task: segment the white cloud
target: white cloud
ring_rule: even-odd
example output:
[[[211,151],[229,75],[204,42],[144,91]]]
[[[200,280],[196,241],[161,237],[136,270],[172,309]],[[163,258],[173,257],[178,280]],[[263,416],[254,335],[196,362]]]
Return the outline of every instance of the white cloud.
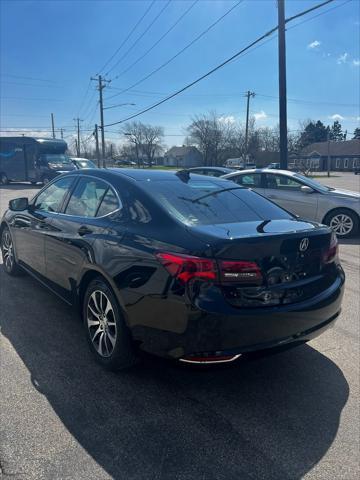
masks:
[[[230,115],[228,116],[222,116],[217,119],[222,123],[228,124],[232,124],[236,122],[236,120],[234,116]]]
[[[331,119],[335,121],[338,120],[338,121],[343,120],[344,120],[345,117],[341,116],[343,115],[338,114],[334,114],[331,116],[329,116],[329,119]]]
[[[253,115],[256,121],[265,119],[267,118],[267,114],[262,110],[263,111],[258,112]]]
[[[307,48],[310,49],[314,49],[318,48],[321,44],[321,42],[317,40],[314,41],[307,45]]]
[[[339,64],[343,64],[347,63],[347,62],[349,55],[346,51],[345,53],[339,56],[337,60],[338,65]]]
[[[360,59],[354,59],[352,62],[353,65],[359,67],[360,65]]]

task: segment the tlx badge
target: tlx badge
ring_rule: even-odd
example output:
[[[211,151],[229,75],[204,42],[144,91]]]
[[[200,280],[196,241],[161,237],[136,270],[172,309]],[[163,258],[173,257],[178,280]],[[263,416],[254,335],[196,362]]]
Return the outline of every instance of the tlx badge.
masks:
[[[303,238],[300,242],[299,246],[299,250],[302,252],[306,251],[308,249],[309,243],[309,239],[307,238]]]

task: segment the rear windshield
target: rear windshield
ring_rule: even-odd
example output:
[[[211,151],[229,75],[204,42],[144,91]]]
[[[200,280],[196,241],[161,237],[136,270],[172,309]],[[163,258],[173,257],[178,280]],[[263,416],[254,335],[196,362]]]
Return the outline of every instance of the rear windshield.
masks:
[[[236,187],[231,183],[217,183],[210,181],[190,180],[186,182],[180,182],[179,181],[161,181],[147,182],[144,186],[152,195],[156,201],[174,217],[185,224],[190,225],[222,224],[264,220],[285,219],[292,218],[290,214],[259,195],[247,189]]]

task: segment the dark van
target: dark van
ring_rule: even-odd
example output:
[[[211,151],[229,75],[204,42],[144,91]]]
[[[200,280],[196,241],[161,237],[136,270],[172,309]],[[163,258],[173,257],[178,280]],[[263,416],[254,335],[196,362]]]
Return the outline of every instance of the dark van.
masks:
[[[28,181],[34,184],[38,182],[45,184],[58,175],[76,169],[68,156],[65,153],[67,149],[67,145],[65,141],[60,139],[21,137],[0,137],[0,183],[6,184],[12,181]]]

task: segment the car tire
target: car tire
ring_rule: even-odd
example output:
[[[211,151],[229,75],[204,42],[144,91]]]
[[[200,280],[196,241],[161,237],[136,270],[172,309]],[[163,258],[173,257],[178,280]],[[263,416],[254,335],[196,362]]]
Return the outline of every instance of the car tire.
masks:
[[[3,185],[7,185],[9,182],[9,180],[6,174],[5,173],[1,173],[0,176],[0,184]]]
[[[82,315],[87,338],[92,353],[97,361],[105,368],[112,371],[117,371],[129,368],[139,362],[135,351],[130,332],[126,324],[117,300],[113,292],[107,283],[103,279],[99,277],[90,282],[86,290],[83,301]]]
[[[359,226],[359,218],[355,213],[348,209],[339,208],[327,214],[323,222],[328,225],[333,229],[336,234],[338,238],[348,238],[354,235],[358,232]]]
[[[15,257],[15,249],[11,233],[8,227],[5,227],[2,232],[1,237],[1,250],[3,261],[4,268],[7,274],[13,276],[18,276],[24,274],[24,272],[21,268],[17,263]]]

